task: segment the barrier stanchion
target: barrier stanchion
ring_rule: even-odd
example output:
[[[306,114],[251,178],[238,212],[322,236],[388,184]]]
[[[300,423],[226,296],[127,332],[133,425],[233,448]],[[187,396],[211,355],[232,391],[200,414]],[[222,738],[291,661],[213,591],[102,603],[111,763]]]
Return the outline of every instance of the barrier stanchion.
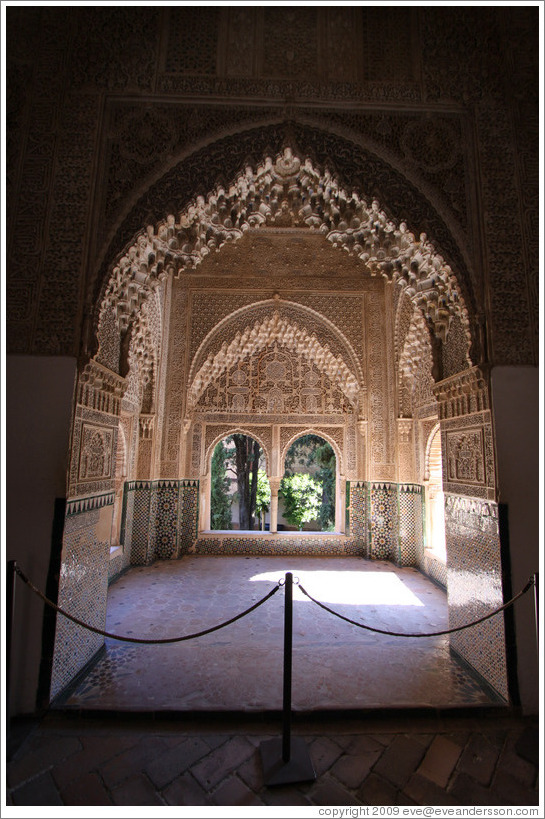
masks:
[[[293,632],[292,628],[293,624],[293,578],[292,573],[286,573],[285,582],[285,605],[284,628],[284,662],[283,685],[283,730],[282,753],[282,760],[286,763],[290,761],[291,751],[291,701],[292,679],[292,636]]]
[[[534,594],[534,604],[535,618],[536,638],[537,642],[538,654],[539,656],[539,573],[535,572],[533,576]]]
[[[276,738],[262,742],[260,746],[265,784],[270,785],[275,785],[314,780],[316,775],[306,744],[302,738],[291,736],[291,701],[292,679],[292,635],[293,613],[293,576],[291,572],[287,572],[285,576],[284,639],[283,698],[283,733],[282,738]]]
[[[16,561],[12,560],[7,562],[6,593],[6,602],[7,606],[6,619],[6,717],[8,728],[8,732],[11,722],[10,717],[11,693],[10,676],[12,660],[12,647],[13,631],[15,616],[15,591],[16,569]]]

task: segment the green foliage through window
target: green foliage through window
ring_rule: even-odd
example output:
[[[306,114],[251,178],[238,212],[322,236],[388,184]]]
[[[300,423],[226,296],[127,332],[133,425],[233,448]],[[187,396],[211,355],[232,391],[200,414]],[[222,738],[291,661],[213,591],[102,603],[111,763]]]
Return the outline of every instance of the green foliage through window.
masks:
[[[296,474],[284,476],[281,482],[280,491],[284,505],[283,515],[288,522],[301,530],[304,523],[318,519],[322,498],[322,484],[307,473],[294,473]]]
[[[307,434],[296,440],[289,449],[285,459],[285,476],[291,476],[297,474],[311,474],[313,479],[321,485],[322,490],[319,511],[315,519],[319,521],[321,531],[333,531],[335,520],[335,495],[336,461],[334,452],[329,443],[319,436],[312,434]],[[291,523],[285,513],[286,520]]]
[[[230,486],[230,482],[227,472],[226,464],[227,452],[224,441],[220,441],[215,448],[212,459],[211,466],[211,528],[215,530],[227,530],[231,529],[231,498],[228,493]]]

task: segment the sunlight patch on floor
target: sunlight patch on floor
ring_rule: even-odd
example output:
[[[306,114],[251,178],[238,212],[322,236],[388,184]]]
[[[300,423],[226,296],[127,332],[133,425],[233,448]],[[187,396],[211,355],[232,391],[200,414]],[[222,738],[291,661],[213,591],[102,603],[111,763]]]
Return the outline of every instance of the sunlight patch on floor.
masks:
[[[286,569],[254,575],[250,581],[269,581],[276,582],[285,576],[285,572],[292,571],[295,580],[297,577],[308,593],[320,602],[355,605],[420,606],[424,605],[396,574],[370,571],[363,572],[353,571],[300,571],[287,566]],[[293,600],[312,602],[294,585]]]

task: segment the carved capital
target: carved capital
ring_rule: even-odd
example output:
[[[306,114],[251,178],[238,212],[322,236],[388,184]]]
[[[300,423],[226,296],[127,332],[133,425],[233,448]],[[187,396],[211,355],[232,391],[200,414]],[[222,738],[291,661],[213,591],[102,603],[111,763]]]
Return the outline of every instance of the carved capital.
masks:
[[[368,421],[359,419],[357,422],[357,427],[359,432],[362,437],[362,438],[366,438],[368,429]]]
[[[473,367],[444,380],[434,385],[433,392],[439,404],[439,414],[441,419],[457,417],[489,409],[489,386],[488,371],[480,367]]]
[[[120,412],[120,404],[124,391],[126,383],[124,378],[93,359],[91,359],[79,374],[77,393],[77,403],[88,408],[118,416]]]
[[[269,482],[272,495],[277,495],[279,491],[282,478],[280,477],[269,477]]]
[[[413,419],[407,418],[397,418],[398,439],[399,443],[408,443],[410,442],[413,426]]]
[[[151,439],[153,435],[155,416],[154,414],[141,414],[139,417],[139,433],[141,439]]]

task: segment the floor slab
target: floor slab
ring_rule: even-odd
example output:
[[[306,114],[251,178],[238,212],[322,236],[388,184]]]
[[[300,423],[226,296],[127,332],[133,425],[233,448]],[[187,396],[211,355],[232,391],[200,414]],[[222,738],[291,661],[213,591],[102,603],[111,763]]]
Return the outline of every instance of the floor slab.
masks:
[[[346,617],[383,630],[424,633],[448,628],[446,593],[416,569],[395,567],[392,563],[355,558],[187,556],[177,561],[160,561],[148,567],[133,567],[109,588],[106,629],[116,634],[157,639],[197,632],[228,619],[260,600],[290,570],[312,596]],[[183,643],[143,646],[107,639],[103,656],[80,683],[56,704],[69,709],[211,711],[266,711],[282,709],[284,591],[280,591],[251,614],[220,631]],[[443,708],[493,705],[490,693],[450,655],[448,637],[404,638],[372,633],[342,621],[310,602],[296,586],[294,590],[292,710],[297,711],[402,708]]]

